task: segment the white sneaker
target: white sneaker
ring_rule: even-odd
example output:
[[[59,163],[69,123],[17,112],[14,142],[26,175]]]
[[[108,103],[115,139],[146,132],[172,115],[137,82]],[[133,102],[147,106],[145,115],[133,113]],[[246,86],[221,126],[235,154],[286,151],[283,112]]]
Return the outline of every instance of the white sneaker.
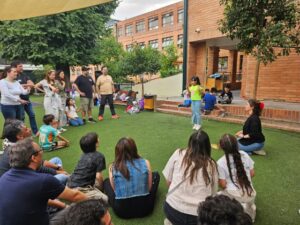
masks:
[[[61,128],[59,130],[60,132],[64,132],[68,130],[67,129]]]
[[[266,156],[266,151],[262,149],[261,150],[255,151],[252,152],[257,155]]]
[[[196,128],[195,128],[197,131],[201,129],[201,125],[196,125]]]
[[[194,124],[193,128],[191,129],[196,130],[197,124]]]

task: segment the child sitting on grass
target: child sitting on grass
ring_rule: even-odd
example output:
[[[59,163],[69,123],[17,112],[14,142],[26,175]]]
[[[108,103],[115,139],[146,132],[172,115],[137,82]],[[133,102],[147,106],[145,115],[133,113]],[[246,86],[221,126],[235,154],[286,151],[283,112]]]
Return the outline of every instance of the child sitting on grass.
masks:
[[[57,130],[58,124],[58,122],[52,114],[48,114],[43,117],[43,119],[44,125],[41,126],[39,130],[40,133],[39,138],[39,144],[42,149],[46,151],[50,151],[62,148],[69,146],[69,141],[65,138],[59,135],[59,131]],[[57,139],[59,140],[57,142],[56,138]]]
[[[76,105],[74,100],[70,98],[67,98],[66,102],[66,106],[65,111],[70,125],[73,126],[79,126],[84,124],[83,120],[78,116],[77,112],[81,111],[79,110],[81,109],[77,109]]]
[[[140,112],[140,110],[138,102],[136,98],[136,95],[137,93],[131,90],[128,93],[127,97],[126,100],[127,98],[127,103],[126,112],[130,114],[134,114]]]
[[[80,146],[83,153],[73,173],[70,177],[68,184],[68,186],[72,188],[76,188],[86,194],[91,198],[102,199],[106,202],[108,201],[108,197],[101,192],[103,185],[103,178],[102,171],[106,169],[106,163],[105,158],[103,154],[97,151],[97,149],[99,146],[99,142],[98,135],[94,132],[92,132],[87,134],[80,139]]]

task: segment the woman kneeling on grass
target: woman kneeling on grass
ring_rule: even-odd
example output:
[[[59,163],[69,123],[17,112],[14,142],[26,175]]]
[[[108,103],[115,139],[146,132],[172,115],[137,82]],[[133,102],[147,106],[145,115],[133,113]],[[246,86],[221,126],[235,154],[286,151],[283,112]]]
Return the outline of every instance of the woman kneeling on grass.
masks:
[[[216,194],[218,186],[218,176],[216,163],[211,157],[211,147],[208,135],[203,131],[199,130],[191,135],[186,149],[180,149],[176,150],[169,160],[163,171],[165,177],[169,186],[169,189],[166,200],[164,204],[164,211],[167,218],[165,221],[165,225],[169,224],[178,225],[196,225],[198,212],[197,211],[199,203],[205,201],[206,197]]]
[[[138,154],[136,145],[133,139],[129,138],[121,138],[118,142],[115,148],[115,160],[109,169],[109,179],[104,180],[104,189],[109,198],[109,202],[117,216],[124,218],[128,218],[145,217],[153,211],[155,200],[157,190],[160,178],[158,172],[152,172],[149,161],[142,158]]]
[[[256,193],[252,185],[251,179],[254,175],[254,162],[247,153],[238,150],[238,144],[236,139],[233,135],[225,134],[220,140],[220,147],[224,150],[225,155],[218,160],[219,182],[220,187],[223,189],[220,193],[228,196],[235,199],[240,202],[243,206],[247,214],[249,214],[253,221],[255,220],[256,210],[255,202]]]

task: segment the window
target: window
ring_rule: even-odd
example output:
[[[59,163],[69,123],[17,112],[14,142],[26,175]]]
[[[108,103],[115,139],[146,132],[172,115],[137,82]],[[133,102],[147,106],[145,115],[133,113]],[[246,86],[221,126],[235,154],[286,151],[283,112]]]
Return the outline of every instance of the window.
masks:
[[[185,10],[181,9],[179,10],[178,11],[178,23],[183,23],[184,21],[184,11]]]
[[[133,26],[131,23],[130,25],[126,25],[125,30],[125,35],[127,36],[131,36],[133,33]]]
[[[180,48],[184,47],[183,46],[183,34],[179,34],[181,35],[178,35],[177,42],[177,46]]]
[[[158,29],[158,17],[153,17],[155,18],[151,18],[148,20],[149,30]]]
[[[158,49],[159,45],[158,47],[158,39],[154,39],[156,40],[151,40],[149,41],[149,45],[151,48]]]
[[[117,30],[117,36],[119,37],[123,35],[123,28],[122,27],[118,27]]]
[[[172,44],[173,44],[173,37],[165,37],[167,38],[163,38],[162,41],[162,48],[164,48]]]
[[[132,51],[133,47],[133,44],[130,44],[126,45],[126,51],[128,51],[128,52]]]
[[[228,68],[228,57],[219,57],[218,64],[218,71],[221,72],[226,72]]]
[[[145,42],[141,42],[137,44],[140,46],[143,50],[145,47]]]
[[[145,21],[140,21],[136,23],[136,31],[137,33],[142,32],[146,31],[145,30]]]
[[[168,14],[164,14],[162,17],[162,26],[165,27],[171,25],[173,25],[173,13],[166,13]]]

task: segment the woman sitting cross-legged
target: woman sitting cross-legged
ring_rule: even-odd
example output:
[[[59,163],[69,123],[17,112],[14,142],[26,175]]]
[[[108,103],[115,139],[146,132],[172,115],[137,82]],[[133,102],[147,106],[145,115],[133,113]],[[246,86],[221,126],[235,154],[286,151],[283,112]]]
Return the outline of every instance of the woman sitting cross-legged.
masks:
[[[117,215],[122,218],[130,218],[145,217],[153,211],[157,189],[160,179],[158,172],[152,172],[149,161],[139,156],[135,142],[132,138],[121,138],[118,142],[115,148],[115,160],[109,169],[109,179],[104,180],[104,192],[108,195],[110,204]]]
[[[169,160],[163,171],[163,174],[166,179],[169,188],[164,206],[164,211],[167,218],[164,222],[165,225],[197,225],[197,217],[198,213],[197,211],[199,203],[205,201],[206,197],[216,194],[218,186],[218,177],[217,166],[215,162],[211,157],[211,147],[208,135],[203,131],[199,130],[191,135],[186,149],[177,149],[173,154]]]
[[[236,138],[232,135],[228,134],[224,134],[220,140],[220,146],[223,151],[226,154],[217,161],[219,174],[219,185],[223,190],[219,193],[235,199],[240,202],[243,206],[247,214],[251,217],[254,222],[256,214],[256,210],[255,201],[256,193],[252,185],[251,179],[254,175],[254,163],[248,154],[243,151],[239,151],[237,142]]]

